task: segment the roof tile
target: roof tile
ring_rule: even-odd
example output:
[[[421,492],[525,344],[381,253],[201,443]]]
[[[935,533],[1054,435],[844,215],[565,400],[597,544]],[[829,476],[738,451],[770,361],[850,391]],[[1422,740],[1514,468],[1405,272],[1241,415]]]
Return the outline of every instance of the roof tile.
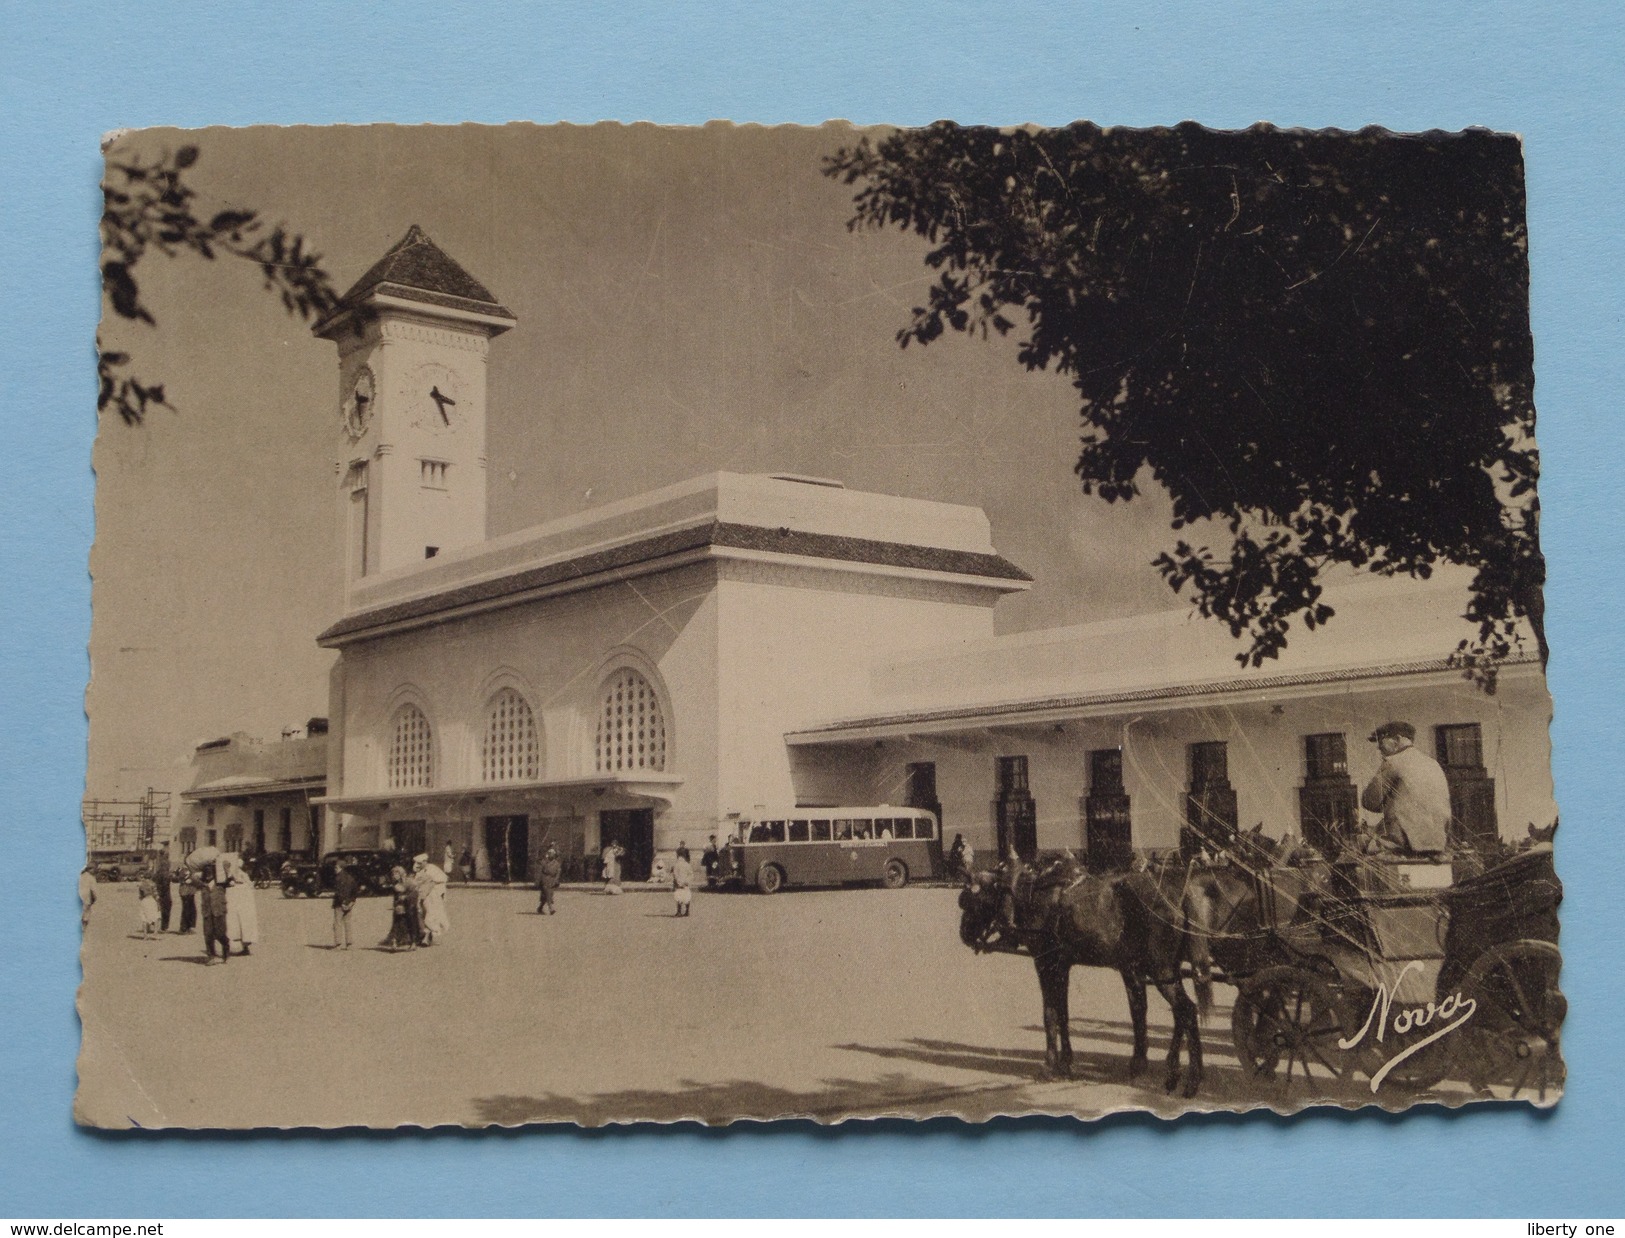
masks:
[[[405,235],[352,286],[339,301],[343,307],[357,304],[382,284],[392,285],[390,291],[409,298],[444,303],[440,298],[452,298],[458,302],[470,302],[511,317],[510,313],[498,303],[491,292],[434,243],[417,224],[413,224]]]

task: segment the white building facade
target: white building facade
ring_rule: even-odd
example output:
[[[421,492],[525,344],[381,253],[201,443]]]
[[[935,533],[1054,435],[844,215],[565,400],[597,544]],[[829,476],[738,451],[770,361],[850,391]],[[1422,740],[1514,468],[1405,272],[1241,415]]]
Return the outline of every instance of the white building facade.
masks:
[[[1346,811],[1350,778],[1375,767],[1364,736],[1388,717],[1404,717],[1456,757],[1471,829],[1517,830],[1551,820],[1544,687],[1537,667],[1508,665],[1497,697],[1483,696],[1443,663],[1459,634],[1460,599],[1412,589],[1409,611],[1377,598],[1389,638],[1348,615],[1339,619],[1358,651],[1299,635],[1277,669],[1242,673],[1221,627],[1178,616],[995,637],[995,603],[1033,582],[999,554],[980,509],[852,491],[815,479],[718,473],[491,540],[485,537],[485,377],[489,340],[515,326],[513,316],[414,227],[315,330],[339,348],[337,542],[346,564],[343,613],[318,639],[339,654],[331,679],[326,846],[386,842],[410,851],[471,853],[480,878],[527,881],[543,845],[558,843],[576,876],[607,841],[626,845],[628,877],[646,874],[656,853],[725,832],[732,816],[771,804],[902,803],[939,808],[947,836],[960,831],[976,846],[1079,847],[1106,863],[1134,848],[1173,846],[1192,819],[1261,820],[1272,833],[1305,833],[1305,817]]]
[[[278,740],[262,741],[240,732],[203,742],[193,750],[191,785],[181,793],[181,806],[172,827],[169,844],[172,859],[179,861],[199,846],[211,846],[248,856],[269,853],[315,854],[321,843],[328,746],[326,719],[314,718],[307,723],[302,734],[295,730]]]
[[[1448,657],[1465,631],[1460,587],[1378,581],[1325,593],[1338,615],[1326,629],[1294,635],[1279,659],[1262,669],[1242,669],[1225,628],[1184,611],[1009,636],[875,662],[868,709],[787,735],[802,794],[815,800],[866,799],[910,787],[915,800],[939,802],[946,832],[960,831],[978,851],[1069,848],[1108,868],[1134,851],[1174,849],[1259,824],[1269,837],[1297,836],[1325,848],[1358,820],[1357,794],[1381,760],[1368,736],[1383,722],[1402,719],[1417,728],[1417,745],[1441,762],[1451,786],[1458,846],[1517,839],[1555,822],[1547,732],[1551,704],[1534,657],[1501,665],[1493,696],[1466,680]]]

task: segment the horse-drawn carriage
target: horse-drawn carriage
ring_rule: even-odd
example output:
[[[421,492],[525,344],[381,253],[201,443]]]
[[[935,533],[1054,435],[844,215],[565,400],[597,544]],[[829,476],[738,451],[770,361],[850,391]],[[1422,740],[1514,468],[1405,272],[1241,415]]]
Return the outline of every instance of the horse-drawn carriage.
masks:
[[[1450,863],[1350,853],[1330,862],[1311,852],[1283,859],[1267,848],[1234,848],[1216,862],[1168,861],[1136,875],[1091,875],[1067,856],[1013,881],[1008,873],[972,880],[963,897],[962,937],[975,948],[1030,954],[1038,966],[1050,1038],[1049,1067],[1064,1073],[1070,1063],[1064,976],[1074,964],[1112,967],[1123,973],[1135,1026],[1135,1068],[1144,1067],[1144,986],[1156,984],[1175,1011],[1168,1087],[1176,1086],[1180,1042],[1191,1044],[1185,1092],[1191,1095],[1201,1078],[1200,1035],[1178,976],[1194,978],[1199,998],[1215,979],[1236,986],[1231,1035],[1242,1069],[1254,1079],[1287,1093],[1331,1090],[1360,1073],[1373,1091],[1428,1088],[1450,1077],[1479,1091],[1545,1100],[1562,1086],[1560,1030],[1567,1006],[1558,987],[1557,908],[1561,895],[1549,844],[1540,844],[1475,875],[1455,881]]]
[[[1245,1070],[1287,1089],[1362,1072],[1375,1093],[1386,1083],[1416,1091],[1448,1078],[1465,1081],[1481,1092],[1501,1087],[1542,1100],[1561,1087],[1560,1029],[1567,1007],[1560,990],[1557,907],[1562,895],[1548,843],[1517,855],[1479,875],[1453,882],[1451,865],[1370,855],[1251,868],[1255,909],[1247,925],[1245,904],[1236,908],[1230,928],[1215,933],[1210,948],[1216,968],[1238,988],[1232,1016],[1232,1041]]]

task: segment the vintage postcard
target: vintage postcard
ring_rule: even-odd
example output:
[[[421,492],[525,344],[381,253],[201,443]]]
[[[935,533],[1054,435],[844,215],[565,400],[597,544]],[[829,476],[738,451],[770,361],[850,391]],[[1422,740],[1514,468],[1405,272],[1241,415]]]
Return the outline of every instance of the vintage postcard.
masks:
[[[1151,1112],[1558,1101],[1563,1023],[1521,145],[1511,135],[1206,129],[770,128],[724,125],[153,130],[110,135],[105,151],[100,389],[78,1122],[102,1128],[392,1127]]]

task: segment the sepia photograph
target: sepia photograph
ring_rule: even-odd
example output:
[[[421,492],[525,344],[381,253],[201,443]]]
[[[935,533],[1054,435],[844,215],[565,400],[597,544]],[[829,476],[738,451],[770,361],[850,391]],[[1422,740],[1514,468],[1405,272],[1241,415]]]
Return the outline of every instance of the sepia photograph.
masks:
[[[550,125],[139,129],[109,135],[103,148],[96,474],[76,1122],[108,1130],[575,1125],[1021,1116],[1558,1104],[1565,1088],[1559,911],[1523,144],[1511,133],[1098,127]]]

